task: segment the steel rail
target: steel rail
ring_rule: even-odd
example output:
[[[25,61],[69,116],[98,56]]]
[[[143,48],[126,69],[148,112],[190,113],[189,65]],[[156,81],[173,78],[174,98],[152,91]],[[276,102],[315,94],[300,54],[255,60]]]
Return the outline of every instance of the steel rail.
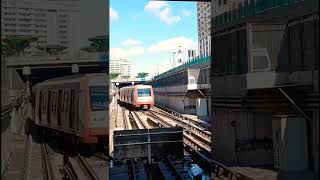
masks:
[[[132,128],[131,124],[129,120],[129,116],[128,118],[126,111],[127,112],[125,108],[123,106],[121,109],[122,111],[124,124],[122,125],[124,125],[124,129],[126,129],[131,130]]]
[[[152,111],[156,113],[160,114],[174,120],[176,122],[187,129],[188,130],[193,131],[201,135],[208,140],[210,140],[211,136],[211,133],[207,131],[205,131],[205,129],[198,126],[194,124],[189,122],[189,123],[184,120],[185,119],[179,118],[173,115],[163,111],[151,110]]]
[[[94,153],[93,155],[99,158],[100,159],[101,159],[105,161],[109,161],[110,160],[109,157],[108,157],[105,155],[101,153],[97,152],[98,153]]]
[[[146,122],[142,119],[138,113],[138,112],[133,111],[133,112],[137,118],[138,118],[140,122],[144,127],[145,129],[149,129],[150,128],[147,122]]]
[[[148,111],[148,115],[160,121],[159,123],[164,127],[173,127],[173,125],[164,120],[158,116],[154,113],[150,111]]]
[[[137,125],[138,129],[146,129],[146,128],[142,122],[141,121],[141,120],[134,111],[130,111],[131,116],[132,114],[133,119]]]
[[[173,170],[176,177],[176,179],[183,180],[184,178],[184,177],[178,170],[174,164],[169,158],[169,157],[166,156],[165,158],[168,162],[170,166]]]
[[[176,117],[169,115],[163,114],[156,111],[154,111],[152,112],[158,113],[176,121],[177,123],[178,124],[187,130],[190,130],[191,133],[198,137],[198,139],[206,144],[210,144],[211,142],[211,134],[210,132],[210,136],[202,136],[206,134],[206,132],[202,130],[196,130],[188,128],[189,127],[191,126],[188,126],[188,123],[186,126],[185,122],[180,123],[178,123],[182,121],[177,120]]]
[[[100,179],[96,174],[87,161],[79,154],[77,154],[77,158],[81,164],[85,169],[86,170],[88,175],[89,175],[92,180],[98,180]]]
[[[45,179],[49,180],[53,180],[54,178],[53,172],[52,170],[52,166],[50,162],[50,160],[48,156],[48,152],[46,143],[42,140],[41,144],[43,161],[44,161],[44,166],[45,172],[44,170]]]

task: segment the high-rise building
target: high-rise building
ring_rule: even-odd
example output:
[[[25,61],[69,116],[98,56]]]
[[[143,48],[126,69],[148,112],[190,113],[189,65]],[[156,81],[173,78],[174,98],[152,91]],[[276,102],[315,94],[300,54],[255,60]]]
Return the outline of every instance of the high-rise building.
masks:
[[[76,56],[76,57],[88,54],[88,53],[80,49],[88,45],[89,45],[88,39],[107,34],[108,28],[106,23],[98,23],[93,19],[100,18],[107,18],[107,13],[100,13],[106,10],[92,11],[94,9],[102,8],[103,3],[100,1],[93,2],[85,0],[1,0],[1,39],[7,38],[11,36],[25,36],[38,38],[37,40],[31,44],[31,47],[25,50],[25,56],[45,56],[49,55]],[[90,26],[98,27],[94,29],[89,29]]]
[[[1,38],[7,38],[11,36],[28,36],[37,38],[37,41],[33,43],[31,48],[26,49],[25,56],[37,56],[46,55],[46,51],[49,47],[52,49],[62,48],[61,55],[71,54],[73,50],[72,49],[75,37],[74,30],[75,20],[79,12],[79,1],[60,1],[34,0],[1,0]]]
[[[198,40],[199,52],[199,56],[202,57],[210,56],[211,48],[211,38],[210,34],[211,22],[211,3],[209,2],[198,2],[197,5],[197,11],[198,31]]]
[[[109,72],[112,73],[120,73],[120,74],[119,78],[122,79],[122,78],[132,80],[134,79],[136,74],[135,73],[135,66],[133,62],[133,61],[128,60],[124,59],[120,59],[118,60],[110,60],[109,67]],[[127,76],[129,78],[123,78]]]

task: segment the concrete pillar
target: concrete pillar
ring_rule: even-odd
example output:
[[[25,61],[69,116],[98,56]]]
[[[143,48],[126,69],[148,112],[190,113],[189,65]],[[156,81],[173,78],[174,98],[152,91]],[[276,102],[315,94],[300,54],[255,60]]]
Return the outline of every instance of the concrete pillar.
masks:
[[[25,66],[24,68],[23,66],[23,75],[27,76],[26,77],[26,81],[27,95],[29,97],[31,96],[31,92],[30,91],[31,87],[30,82],[31,68],[29,66]]]
[[[72,73],[79,73],[79,68],[78,64],[72,64]]]

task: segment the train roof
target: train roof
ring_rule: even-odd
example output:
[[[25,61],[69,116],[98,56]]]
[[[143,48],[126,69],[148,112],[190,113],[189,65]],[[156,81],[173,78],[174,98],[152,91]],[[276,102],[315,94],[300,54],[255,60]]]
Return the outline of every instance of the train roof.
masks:
[[[79,81],[83,78],[88,78],[101,77],[105,76],[106,78],[106,82],[108,79],[108,75],[105,73],[92,73],[88,74],[79,74],[67,76],[55,78],[49,79],[40,83],[37,84],[33,87],[39,87],[48,85],[53,84],[60,83],[64,83],[81,82]]]

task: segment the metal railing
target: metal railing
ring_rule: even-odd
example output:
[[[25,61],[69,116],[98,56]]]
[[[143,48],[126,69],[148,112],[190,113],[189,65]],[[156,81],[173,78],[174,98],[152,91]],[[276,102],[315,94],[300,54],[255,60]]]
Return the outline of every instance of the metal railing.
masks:
[[[183,70],[193,66],[196,65],[204,63],[211,62],[211,56],[206,56],[208,57],[197,57],[193,59],[187,61],[186,63],[174,68],[167,71],[157,76],[156,75],[154,79],[160,79],[175,73]]]

